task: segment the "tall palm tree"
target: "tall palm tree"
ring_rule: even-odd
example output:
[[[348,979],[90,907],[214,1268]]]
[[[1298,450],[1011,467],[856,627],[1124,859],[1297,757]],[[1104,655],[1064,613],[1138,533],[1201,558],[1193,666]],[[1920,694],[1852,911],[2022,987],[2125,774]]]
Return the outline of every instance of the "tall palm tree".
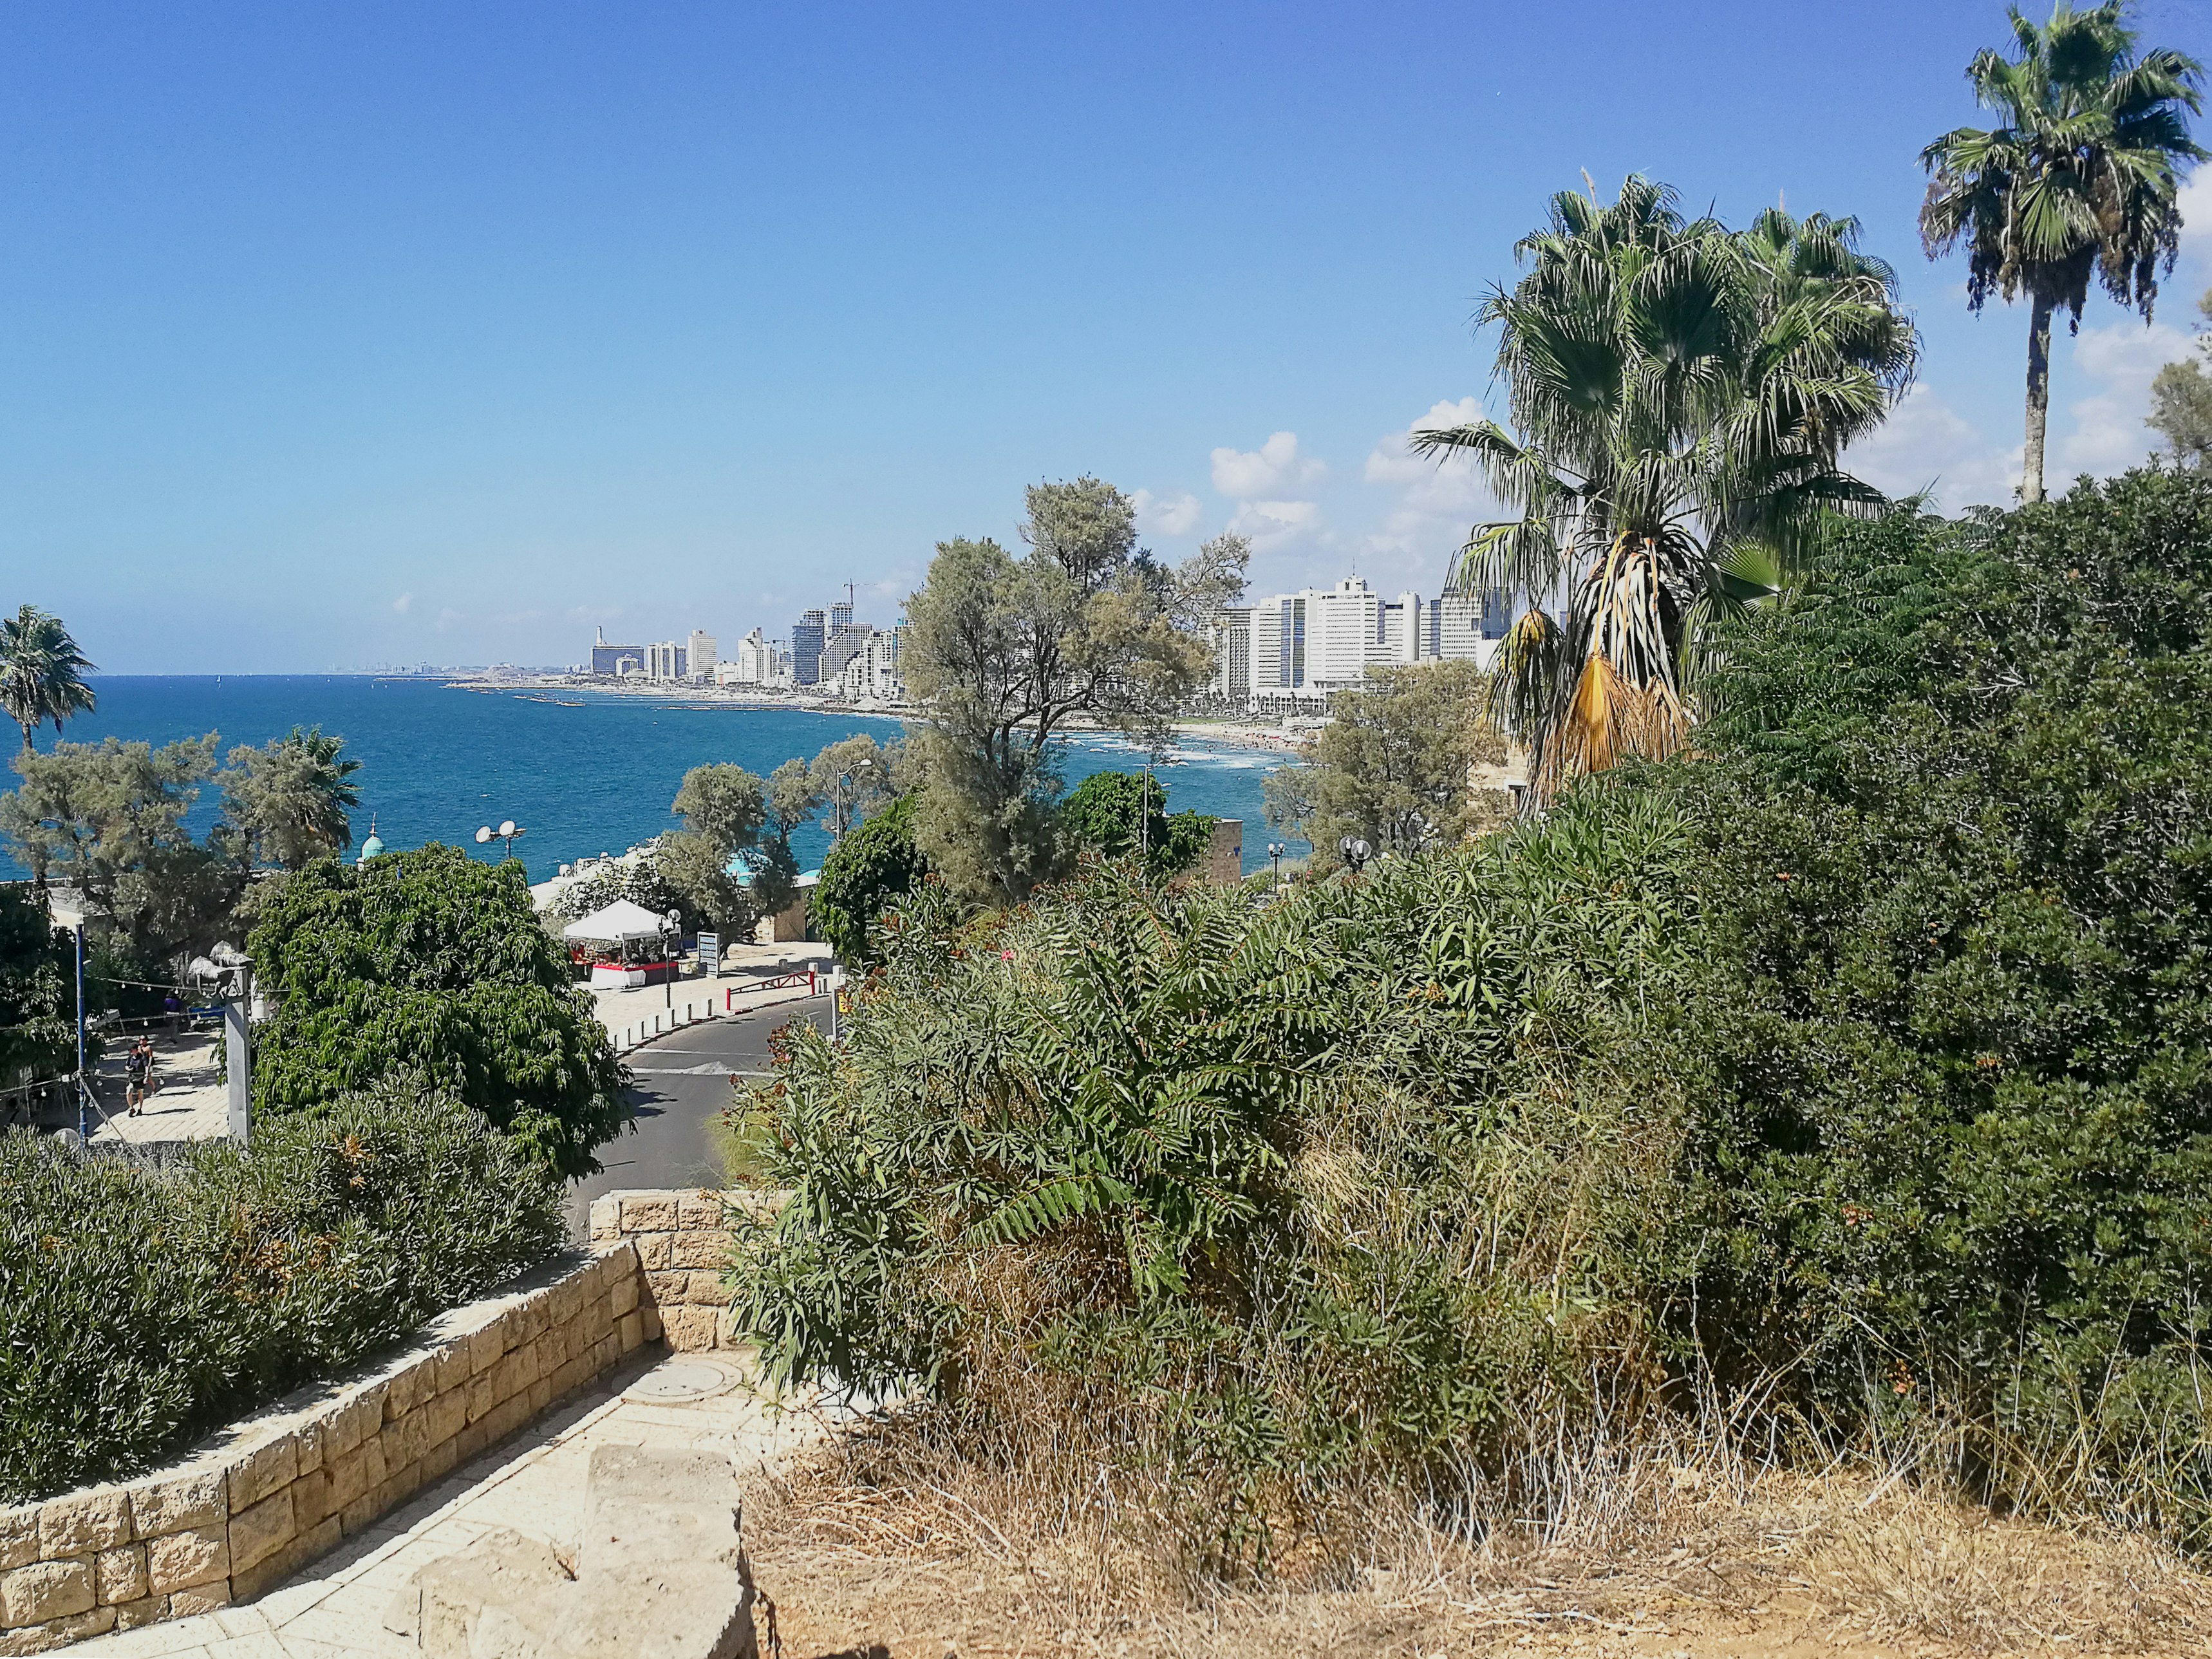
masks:
[[[2160,265],[2172,272],[2182,222],[2176,198],[2183,170],[2208,154],[2191,139],[2186,114],[2200,112],[2201,64],[2163,48],[2136,57],[2136,33],[2124,26],[2120,0],[2078,13],[2059,0],[2048,23],[2039,27],[2010,8],[2016,58],[1984,49],[1966,70],[1979,105],[2002,116],[2005,125],[1989,130],[1961,128],[1937,138],[1921,155],[1931,180],[1919,218],[1924,246],[1931,259],[1964,244],[1969,256],[1968,306],[1978,313],[1993,290],[2010,302],[2024,291],[2031,302],[2021,500],[2042,501],[2052,313],[2063,304],[2076,332],[2093,273],[2115,301],[2152,317]]]
[[[1485,300],[1477,322],[1499,329],[1497,374],[1508,390],[1512,428],[1492,421],[1415,433],[1418,453],[1471,455],[1515,517],[1474,527],[1456,562],[1448,592],[1513,594],[1525,607],[1503,643],[1492,709],[1534,756],[1534,800],[1628,752],[1662,757],[1682,744],[1693,713],[1694,684],[1714,615],[1774,591],[1818,538],[1826,513],[1874,506],[1879,494],[1837,469],[1841,447],[1879,422],[1910,380],[1917,349],[1888,266],[1856,251],[1856,222],[1770,210],[1740,234],[1709,218],[1687,221],[1666,186],[1631,176],[1611,204],[1571,191],[1553,198],[1547,225],[1516,248],[1528,273]]]
[[[299,728],[259,749],[243,746],[233,750],[223,782],[227,814],[241,838],[240,850],[249,860],[257,858],[290,871],[301,869],[318,858],[336,854],[352,843],[349,809],[359,806],[359,788],[352,780],[362,763],[342,757],[343,738],[324,733],[319,726]]]
[[[82,653],[60,618],[26,604],[14,617],[0,617],[0,707],[22,727],[24,750],[33,749],[34,734],[42,722],[51,718],[58,734],[65,718],[94,709],[97,698],[82,677],[95,666]]]

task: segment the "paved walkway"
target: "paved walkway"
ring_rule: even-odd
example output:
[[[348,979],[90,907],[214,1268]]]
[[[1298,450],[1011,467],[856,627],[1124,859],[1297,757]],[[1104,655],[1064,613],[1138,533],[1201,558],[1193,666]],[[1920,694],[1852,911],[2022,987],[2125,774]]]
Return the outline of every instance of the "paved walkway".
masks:
[[[399,1659],[419,1650],[383,1625],[396,1593],[425,1564],[458,1551],[489,1529],[507,1527],[571,1553],[578,1544],[586,1467],[593,1446],[612,1444],[708,1449],[733,1453],[741,1472],[802,1443],[815,1432],[811,1419],[774,1415],[750,1395],[734,1354],[661,1354],[649,1348],[598,1391],[561,1408],[422,1492],[371,1528],[252,1603],[92,1639],[69,1650],[103,1659]]]

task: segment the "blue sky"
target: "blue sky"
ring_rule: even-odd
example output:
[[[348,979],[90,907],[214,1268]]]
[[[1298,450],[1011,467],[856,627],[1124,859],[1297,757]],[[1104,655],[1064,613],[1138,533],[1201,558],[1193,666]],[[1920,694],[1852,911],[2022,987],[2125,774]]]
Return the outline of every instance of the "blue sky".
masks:
[[[1939,483],[1948,506],[2003,496],[2019,436],[2025,313],[1965,313],[1958,265],[1929,266],[1913,230],[1925,141],[1975,117],[1961,70],[2002,27],[1995,3],[1436,5],[817,9],[631,4],[15,6],[0,21],[0,601],[59,611],[104,670],[276,672],[390,660],[572,662],[603,622],[611,639],[770,631],[852,579],[865,616],[888,622],[941,537],[1013,533],[1024,483],[1092,471],[1143,495],[1149,540],[1170,557],[1232,522],[1255,532],[1262,590],[1346,574],[1431,592],[1480,500],[1469,483],[1407,462],[1395,434],[1488,390],[1488,352],[1466,320],[1553,190],[1643,170],[1737,222],[1771,201],[1861,216],[1870,248],[1897,263],[1927,343],[1921,386],[1859,465],[1889,488]],[[2212,178],[2191,190],[2191,243],[2152,331],[2099,299],[2054,368],[2053,469],[2110,471],[2142,455],[2148,375],[2185,346],[2193,298],[2212,278]],[[2148,0],[2145,36],[2212,58],[2206,0]]]

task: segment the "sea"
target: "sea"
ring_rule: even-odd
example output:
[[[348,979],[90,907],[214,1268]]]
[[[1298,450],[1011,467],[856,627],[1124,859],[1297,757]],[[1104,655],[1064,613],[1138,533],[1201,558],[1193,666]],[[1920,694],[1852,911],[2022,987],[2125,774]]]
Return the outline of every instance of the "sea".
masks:
[[[507,855],[503,843],[476,844],[477,829],[511,820],[526,832],[513,846],[535,882],[581,857],[619,852],[679,824],[669,810],[686,769],[705,763],[733,763],[763,776],[787,758],[808,758],[828,744],[863,732],[890,742],[903,731],[899,719],[572,690],[471,689],[431,679],[336,676],[94,676],[97,708],[69,721],[63,738],[80,743],[112,737],[159,744],[216,732],[222,753],[234,744],[264,743],[301,725],[343,737],[346,755],[360,762],[355,844],[374,830],[389,848],[446,842],[490,860]],[[1243,821],[1246,872],[1266,867],[1270,835],[1261,813],[1261,781],[1283,755],[1188,738],[1178,742],[1158,772],[1170,811],[1194,810]],[[1079,733],[1062,744],[1058,762],[1068,787],[1098,770],[1141,769],[1143,751],[1114,735]],[[828,835],[811,825],[793,837],[801,868],[815,867],[829,847]],[[188,821],[203,832],[220,810],[214,788],[204,789]],[[0,877],[27,876],[0,844]],[[51,726],[38,740],[42,750],[55,741]],[[1297,855],[1308,848],[1275,835]]]

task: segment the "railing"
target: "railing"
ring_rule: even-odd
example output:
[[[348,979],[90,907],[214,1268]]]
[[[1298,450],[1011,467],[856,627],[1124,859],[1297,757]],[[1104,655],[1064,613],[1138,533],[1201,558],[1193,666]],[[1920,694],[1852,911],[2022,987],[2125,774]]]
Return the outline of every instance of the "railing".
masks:
[[[725,988],[722,1006],[717,1007],[713,998],[668,1006],[611,1032],[616,1054],[626,1054],[672,1031],[708,1020],[757,1012],[757,1007],[739,1007],[737,996],[804,988],[810,997],[819,994],[819,976],[813,969],[783,974],[753,981],[742,988]]]

